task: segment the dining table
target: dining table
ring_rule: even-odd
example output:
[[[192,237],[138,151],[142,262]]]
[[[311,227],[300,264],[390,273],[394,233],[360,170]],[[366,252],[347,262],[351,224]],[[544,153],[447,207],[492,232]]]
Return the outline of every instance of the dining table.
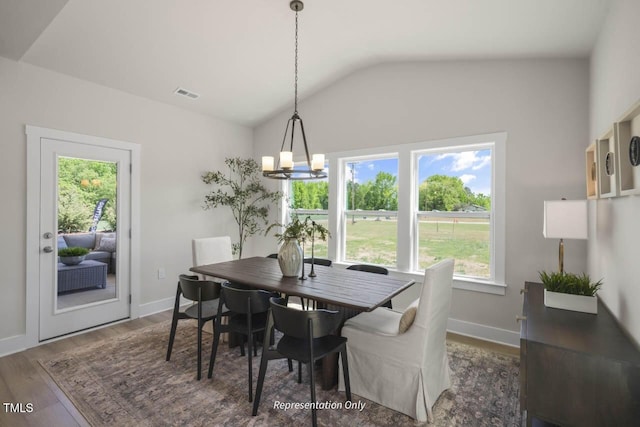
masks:
[[[192,267],[191,271],[207,276],[219,278],[245,285],[252,288],[273,291],[290,297],[295,296],[316,301],[319,307],[328,306],[339,306],[364,312],[376,309],[414,284],[414,280],[335,267],[330,267],[313,264],[315,277],[309,277],[311,265],[303,264],[304,276],[284,277],[280,269],[277,259],[265,257],[251,257],[230,261]],[[337,378],[337,358],[331,358],[323,361],[323,389],[329,389],[335,386]]]

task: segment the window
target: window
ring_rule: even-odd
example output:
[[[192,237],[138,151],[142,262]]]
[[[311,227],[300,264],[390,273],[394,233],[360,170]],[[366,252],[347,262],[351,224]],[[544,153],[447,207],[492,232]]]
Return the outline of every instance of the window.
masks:
[[[328,180],[324,179],[321,180],[311,180],[289,181],[288,196],[289,194],[288,213],[289,218],[293,215],[298,215],[301,219],[309,217],[316,222],[328,228],[328,209],[329,203]],[[314,256],[322,258],[328,258],[328,241],[316,240],[314,244]],[[305,256],[310,256],[310,249],[305,247]]]
[[[402,272],[420,274],[427,267],[444,258],[452,257],[456,258],[456,287],[504,294],[504,206],[506,133],[490,134],[329,154],[329,229],[332,235],[328,248],[329,257],[339,263],[367,263],[381,265]]]
[[[441,259],[452,257],[456,260],[455,272],[459,275],[487,279],[491,278],[490,264],[491,252],[491,217],[492,147],[478,147],[451,151],[435,150],[415,153],[417,169],[415,186],[417,190],[416,204],[415,208],[417,229],[417,267],[421,270],[434,264]]]
[[[343,159],[346,179],[344,181],[345,207],[343,213],[346,232],[342,237],[344,260],[348,262],[375,264],[390,267],[396,267],[397,245],[397,219],[398,197],[397,177],[398,173],[398,157],[387,157],[375,159]]]

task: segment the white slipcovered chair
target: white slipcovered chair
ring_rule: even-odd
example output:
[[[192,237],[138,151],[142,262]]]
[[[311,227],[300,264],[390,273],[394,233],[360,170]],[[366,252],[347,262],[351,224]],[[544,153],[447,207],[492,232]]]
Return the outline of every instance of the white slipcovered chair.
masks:
[[[219,237],[197,238],[192,240],[192,246],[193,266],[205,265],[229,261],[233,260],[232,245],[230,236],[221,236]],[[226,280],[219,278],[206,276],[198,274],[201,280],[209,280],[220,283],[226,282]],[[213,334],[213,322],[205,324],[203,330]],[[229,338],[227,332],[221,335],[222,342],[227,342]],[[226,323],[226,318],[222,320]]]
[[[218,237],[213,237],[193,239],[192,244],[193,266],[198,266],[229,261],[233,260],[231,238],[228,236],[222,236]],[[210,278],[200,275],[202,280],[212,280],[222,282],[225,280]]]
[[[419,421],[433,421],[432,406],[442,392],[451,387],[446,342],[446,326],[450,308],[454,260],[446,259],[426,269],[420,298],[415,301],[402,313],[381,307],[369,312],[362,313],[348,320],[342,330],[342,336],[347,337],[347,352],[351,389],[353,393],[410,416]],[[400,323],[409,328],[400,333]],[[344,390],[344,384],[340,379],[339,390]],[[416,316],[411,324],[412,312]]]

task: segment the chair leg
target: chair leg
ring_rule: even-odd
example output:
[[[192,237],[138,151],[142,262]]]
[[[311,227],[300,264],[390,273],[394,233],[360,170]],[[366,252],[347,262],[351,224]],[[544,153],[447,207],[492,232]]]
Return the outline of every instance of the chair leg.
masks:
[[[198,320],[197,343],[197,380],[201,380],[201,366],[202,362],[201,362],[202,340],[202,331],[203,323],[199,318]]]
[[[288,363],[288,367],[290,373],[291,372],[293,371],[292,359],[287,359]]]
[[[342,362],[343,371],[345,386],[346,396],[348,401],[352,400],[350,385],[349,371],[348,366],[347,353],[346,344],[340,353]]]
[[[252,402],[253,398],[252,393],[252,354],[253,356],[252,348],[254,343],[254,339],[253,335],[250,330],[246,331],[251,335],[247,339],[248,347],[247,352],[248,358],[247,356],[248,364],[248,390],[249,402]]]
[[[257,340],[255,335],[253,335],[253,352],[254,357],[257,357]]]
[[[302,381],[302,365],[300,361],[298,361],[298,383],[300,384]]]
[[[181,292],[180,284],[178,283],[174,305],[170,335],[166,358],[166,361],[169,361],[171,354],[175,336],[179,314],[179,310],[180,306],[179,304]]]
[[[219,324],[216,324],[214,330],[214,339],[212,344],[212,348],[210,357],[208,374],[208,378],[212,378],[212,375],[216,357],[218,347],[220,339],[220,329]]]
[[[265,351],[263,349],[263,353],[261,359],[255,395],[255,398],[253,404],[253,408],[252,415],[255,416],[257,415],[258,407],[260,402],[261,394],[264,382],[267,366],[268,361],[268,357]]]
[[[312,359],[308,365],[309,367],[310,378],[311,400],[312,404],[316,402],[315,383],[313,371],[313,370],[314,363]],[[312,408],[312,423],[313,427],[317,427],[317,417],[315,405],[313,405]]]
[[[178,316],[176,311],[174,311],[170,333],[169,342],[166,357],[166,361],[169,361],[170,359],[174,342],[176,330],[177,328]]]

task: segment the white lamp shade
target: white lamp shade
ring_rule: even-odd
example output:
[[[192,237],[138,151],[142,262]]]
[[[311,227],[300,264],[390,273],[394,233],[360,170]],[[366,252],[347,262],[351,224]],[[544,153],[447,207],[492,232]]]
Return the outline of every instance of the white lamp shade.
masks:
[[[554,201],[544,201],[544,219],[543,234],[545,238],[580,239],[588,239],[587,212],[587,200],[556,200]]]
[[[280,152],[280,166],[283,168],[291,168],[291,170],[294,166],[293,159],[293,153],[289,151],[284,151]]]
[[[273,171],[274,169],[274,157],[270,156],[263,156],[262,159],[262,171]]]

